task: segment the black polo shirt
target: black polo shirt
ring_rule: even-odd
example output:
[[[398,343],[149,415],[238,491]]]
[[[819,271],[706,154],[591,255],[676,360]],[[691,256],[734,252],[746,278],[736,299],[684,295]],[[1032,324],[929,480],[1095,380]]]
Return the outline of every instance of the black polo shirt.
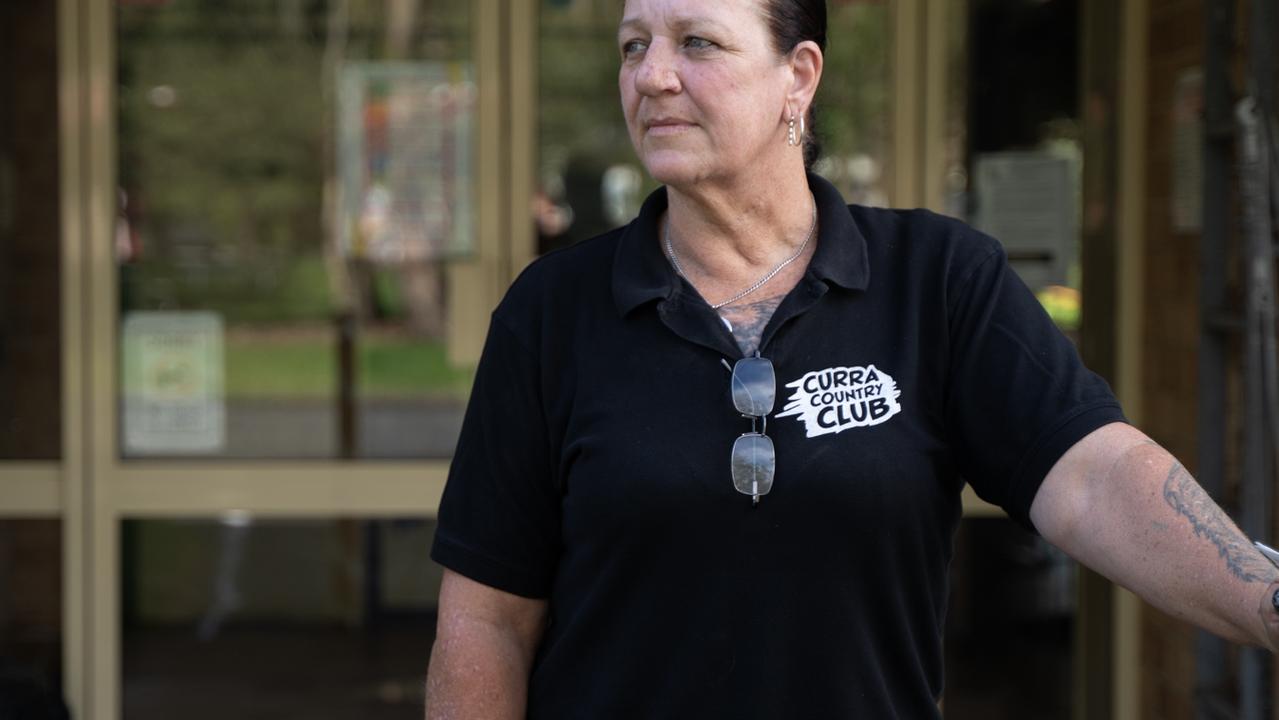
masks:
[[[732,442],[751,425],[734,410],[725,365],[742,355],[728,330],[692,287],[672,271],[659,248],[658,221],[667,204],[664,189],[653,193],[630,225],[542,258],[525,270],[495,312],[442,503],[432,556],[443,565],[494,588],[550,601],[550,619],[531,674],[528,715],[532,718],[937,718],[947,574],[964,481],[1025,525],[1036,490],[1055,461],[1084,434],[1123,417],[1106,383],[1082,366],[1075,351],[1008,267],[999,244],[963,224],[932,213],[846,206],[833,185],[812,176],[821,225],[815,255],[798,285],[784,298],[762,335],[761,353],[776,366],[779,401],[767,425],[778,455],[774,488],[756,507],[733,487],[729,461]]]

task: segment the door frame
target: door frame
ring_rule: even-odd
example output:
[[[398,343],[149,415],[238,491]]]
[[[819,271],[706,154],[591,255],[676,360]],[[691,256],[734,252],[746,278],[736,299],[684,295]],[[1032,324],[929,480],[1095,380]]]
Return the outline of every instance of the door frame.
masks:
[[[125,519],[156,517],[217,517],[233,511],[268,517],[313,518],[434,517],[450,463],[445,459],[413,461],[347,461],[123,460],[119,454],[117,406],[118,349],[117,268],[113,255],[116,191],[116,55],[115,4],[109,0],[58,0],[59,124],[61,181],[63,452],[61,463],[4,464],[3,476],[23,481],[1,511],[32,509],[63,518],[64,693],[75,717],[91,720],[117,720],[121,713],[120,526]],[[534,9],[516,0],[474,0],[471,4],[471,43],[478,88],[474,187],[477,246],[475,257],[450,269],[448,306],[454,308],[448,341],[456,357],[477,358],[487,330],[489,312],[512,277],[513,266],[529,257],[536,241],[531,223],[512,222],[528,213],[518,196],[532,194],[532,134],[507,131],[535,118],[525,76],[536,68],[526,54],[534,47],[524,30]]]

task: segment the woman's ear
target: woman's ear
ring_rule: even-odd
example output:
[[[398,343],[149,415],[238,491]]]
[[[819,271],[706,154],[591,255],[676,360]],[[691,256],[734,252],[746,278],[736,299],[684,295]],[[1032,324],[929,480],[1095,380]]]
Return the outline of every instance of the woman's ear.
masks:
[[[814,41],[802,41],[791,50],[789,62],[793,79],[787,98],[788,112],[792,110],[806,114],[813,101],[822,73],[824,59],[822,51]]]

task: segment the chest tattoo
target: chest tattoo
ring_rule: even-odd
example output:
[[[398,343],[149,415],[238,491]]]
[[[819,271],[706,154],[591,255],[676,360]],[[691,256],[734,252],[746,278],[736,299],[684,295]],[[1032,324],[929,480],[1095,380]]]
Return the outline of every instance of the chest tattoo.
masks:
[[[774,297],[753,301],[748,301],[722,308],[717,312],[731,324],[731,333],[745,356],[752,356],[759,348],[764,328],[785,295],[778,295]]]

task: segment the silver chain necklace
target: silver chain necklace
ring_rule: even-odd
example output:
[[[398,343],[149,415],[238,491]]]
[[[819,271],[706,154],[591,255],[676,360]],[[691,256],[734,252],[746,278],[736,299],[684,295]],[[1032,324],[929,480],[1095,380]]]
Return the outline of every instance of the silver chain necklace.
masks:
[[[785,259],[751,286],[728,299],[719,303],[710,305],[712,309],[716,310],[737,301],[758,290],[782,270],[801,256],[812,239],[815,232],[817,220],[817,207],[814,199],[810,228],[804,241],[795,253]],[[664,232],[664,242],[667,253],[672,264],[677,273],[688,279],[676,255],[671,241],[670,228],[671,223],[668,216]]]

